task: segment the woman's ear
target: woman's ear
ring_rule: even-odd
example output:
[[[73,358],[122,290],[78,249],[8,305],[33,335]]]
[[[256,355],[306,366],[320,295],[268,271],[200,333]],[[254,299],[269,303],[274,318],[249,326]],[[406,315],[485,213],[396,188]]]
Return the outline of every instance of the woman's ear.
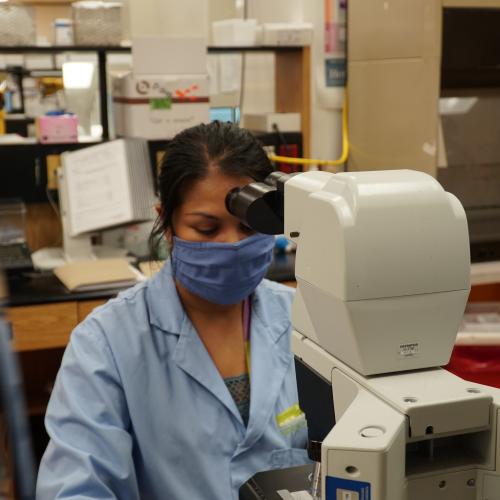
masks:
[[[170,247],[172,246],[173,242],[173,232],[171,227],[169,227],[165,232],[164,234],[167,241]]]
[[[166,239],[169,246],[171,246],[173,242],[173,231],[171,227],[167,227],[169,228],[164,231],[165,240]],[[163,216],[163,211],[162,206],[160,202],[157,202],[154,207],[158,217],[162,218]]]

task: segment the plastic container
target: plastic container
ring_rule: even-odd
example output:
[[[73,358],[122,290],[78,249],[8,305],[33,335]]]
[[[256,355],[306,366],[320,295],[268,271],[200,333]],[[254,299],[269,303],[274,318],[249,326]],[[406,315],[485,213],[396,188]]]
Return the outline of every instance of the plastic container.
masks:
[[[449,363],[445,368],[463,379],[478,383],[500,388],[500,303],[471,303],[467,306],[452,355]]]
[[[62,46],[68,46],[73,45],[74,41],[73,25],[73,21],[71,19],[59,18],[54,20],[54,37],[55,45]]]
[[[40,143],[45,144],[51,144],[74,143],[78,142],[78,116],[71,114],[63,114],[55,116],[41,116],[36,119],[36,127],[37,137]]]
[[[120,45],[122,38],[122,4],[118,2],[86,1],[72,3],[74,34],[74,41],[76,45],[99,46],[115,46]]]
[[[26,240],[26,208],[24,203],[19,199],[2,199],[0,202],[0,245],[6,245],[18,243],[24,243]]]
[[[213,21],[212,26],[213,46],[253,46],[257,44],[257,19],[249,19],[245,20],[241,19],[227,19],[219,21]]]
[[[36,39],[35,12],[33,7],[10,2],[4,3],[0,2],[0,45],[8,46],[23,45],[35,45]]]

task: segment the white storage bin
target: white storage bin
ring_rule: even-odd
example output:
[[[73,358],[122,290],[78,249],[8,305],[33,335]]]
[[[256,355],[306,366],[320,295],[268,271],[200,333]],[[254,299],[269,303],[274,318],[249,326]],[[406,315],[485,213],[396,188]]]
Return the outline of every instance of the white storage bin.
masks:
[[[36,39],[35,14],[34,8],[19,4],[9,2],[7,3],[0,3],[0,45],[8,46],[19,45],[35,45]]]
[[[122,4],[118,2],[86,1],[72,3],[72,6],[75,44],[80,45],[103,46],[115,46],[120,45],[122,38]]]
[[[252,46],[256,45],[257,39],[257,19],[251,19],[243,20],[241,19],[225,19],[227,20],[215,21],[212,23],[213,45],[218,46]]]

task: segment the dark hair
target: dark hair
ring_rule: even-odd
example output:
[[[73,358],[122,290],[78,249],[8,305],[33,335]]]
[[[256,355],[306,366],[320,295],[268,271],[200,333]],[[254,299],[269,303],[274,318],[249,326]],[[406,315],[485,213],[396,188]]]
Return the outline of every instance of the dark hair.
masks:
[[[218,167],[222,173],[232,176],[246,176],[258,181],[263,180],[274,170],[261,144],[250,132],[234,124],[215,121],[208,124],[201,124],[184,130],[179,133],[168,143],[164,157],[161,164],[158,182],[158,189],[161,206],[161,211],[154,225],[150,240],[150,246],[153,254],[156,254],[158,243],[165,231],[171,228],[173,212],[182,202],[184,195],[194,183],[202,179],[208,175],[210,167]]]

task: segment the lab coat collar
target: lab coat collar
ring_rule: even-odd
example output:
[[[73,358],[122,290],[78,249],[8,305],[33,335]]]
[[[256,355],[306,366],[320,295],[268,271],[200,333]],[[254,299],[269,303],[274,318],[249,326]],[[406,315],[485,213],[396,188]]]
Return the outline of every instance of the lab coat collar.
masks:
[[[292,358],[289,343],[289,335],[285,335],[290,328],[289,310],[273,296],[268,284],[260,284],[254,293],[252,299],[251,332],[250,338],[251,352],[251,397],[250,418],[242,447],[247,449],[260,438],[273,414],[274,407]],[[153,277],[148,287],[151,322],[166,333],[174,334],[179,336],[173,357],[175,363],[184,371],[215,396],[231,413],[241,425],[242,435],[245,431],[243,422],[237,407],[215,365],[185,312],[177,293],[172,274],[171,263],[167,261],[159,273]]]
[[[148,301],[149,315],[151,323],[163,331],[169,333],[179,335],[181,331],[183,323],[187,318],[176,289],[172,273],[171,260],[167,260],[164,264],[161,269],[151,280],[148,287]]]
[[[193,326],[191,322],[186,315],[181,329],[181,333],[173,355],[173,359],[177,366],[194,379],[224,405],[233,416],[243,425],[242,419],[237,407],[213,361]]]
[[[252,296],[252,315],[251,322],[256,321],[265,331],[266,335],[266,339],[273,343],[277,343],[285,333],[287,333],[290,326],[291,317],[290,316],[290,310],[282,303],[272,296],[273,292],[266,283],[265,279],[257,288]]]
[[[274,418],[275,405],[292,361],[289,332],[290,326],[289,310],[276,299],[269,296],[272,292],[262,284],[256,289],[252,306],[251,331],[251,383],[250,418],[244,441],[240,448],[241,452],[253,446],[261,437],[268,425],[270,419]]]
[[[239,411],[215,365],[193,326],[182,305],[175,286],[170,260],[167,260],[161,270],[152,279],[149,286],[149,296],[150,318],[151,322],[167,334],[173,334],[179,336],[173,355],[173,360],[180,368],[212,394],[243,424]]]

